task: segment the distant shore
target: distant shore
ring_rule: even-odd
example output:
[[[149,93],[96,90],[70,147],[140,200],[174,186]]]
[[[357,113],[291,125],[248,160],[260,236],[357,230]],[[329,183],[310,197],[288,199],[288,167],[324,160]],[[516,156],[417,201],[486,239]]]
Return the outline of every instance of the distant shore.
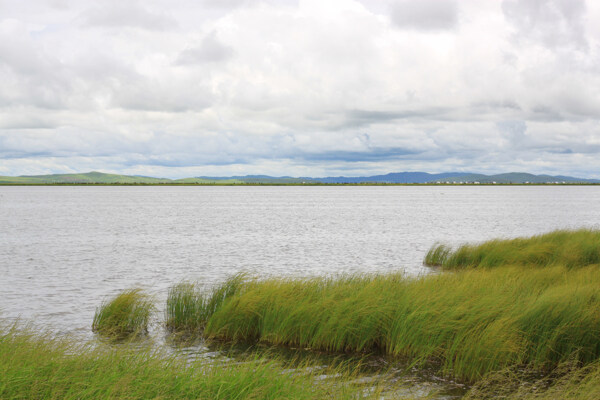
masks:
[[[422,186],[520,186],[547,186],[551,187],[560,186],[600,186],[600,183],[498,183],[380,183],[376,182],[354,183],[256,183],[220,183],[216,182],[212,183],[83,183],[0,183],[0,186],[343,186],[413,186],[417,187]]]

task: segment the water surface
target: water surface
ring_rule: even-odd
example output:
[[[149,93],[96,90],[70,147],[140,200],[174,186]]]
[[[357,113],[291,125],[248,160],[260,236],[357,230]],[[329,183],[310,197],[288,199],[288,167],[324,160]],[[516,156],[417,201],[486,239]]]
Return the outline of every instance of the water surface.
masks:
[[[90,335],[89,329],[95,308],[103,298],[126,288],[140,286],[155,294],[160,304],[169,286],[183,279],[195,280],[211,285],[236,272],[245,271],[261,276],[304,276],[354,272],[378,272],[403,271],[412,275],[428,273],[421,260],[432,244],[439,241],[454,244],[495,238],[537,234],[558,228],[598,227],[600,223],[600,186],[463,186],[374,186],[280,187],[258,186],[242,187],[105,186],[5,187],[0,188],[0,307],[3,317],[34,320],[58,330]]]

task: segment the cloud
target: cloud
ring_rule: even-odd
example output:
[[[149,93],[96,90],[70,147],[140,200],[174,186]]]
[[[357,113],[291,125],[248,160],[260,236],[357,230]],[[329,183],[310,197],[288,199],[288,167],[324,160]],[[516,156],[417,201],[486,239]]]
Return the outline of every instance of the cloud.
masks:
[[[176,21],[167,14],[166,10],[159,12],[153,12],[146,9],[134,1],[110,1],[103,2],[101,6],[96,6],[87,10],[83,14],[83,24],[87,26],[94,27],[122,28],[124,27],[163,31],[176,26]]]
[[[219,41],[215,32],[213,31],[205,37],[199,45],[194,47],[188,48],[181,52],[177,58],[176,64],[181,65],[190,65],[206,63],[226,61],[233,56],[233,50]]]
[[[458,24],[458,6],[456,0],[403,0],[393,3],[391,13],[391,20],[397,27],[405,29],[414,29],[426,31],[434,31],[453,30]]]
[[[191,0],[149,0],[144,2],[34,1],[3,3],[0,31],[0,173],[11,174],[99,170],[171,177],[257,173],[298,176],[347,174],[364,175],[402,170],[499,172],[517,170],[597,176],[600,165],[600,29],[600,7],[593,2],[557,0],[484,2],[478,0],[377,2],[337,0],[195,2]]]
[[[586,13],[586,0],[503,0],[502,9],[506,19],[515,27],[514,40],[531,40],[553,49],[564,47],[569,47],[581,50],[587,49],[589,45],[585,35],[585,28],[583,20]]]

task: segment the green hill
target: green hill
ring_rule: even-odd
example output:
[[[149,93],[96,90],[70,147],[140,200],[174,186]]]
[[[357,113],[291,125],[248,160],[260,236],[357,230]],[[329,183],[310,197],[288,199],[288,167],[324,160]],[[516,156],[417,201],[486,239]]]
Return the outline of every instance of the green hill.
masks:
[[[137,184],[149,184],[168,183],[173,181],[168,179],[154,178],[150,177],[110,174],[95,172],[76,174],[62,174],[44,175],[22,176],[14,177],[4,176],[0,176],[0,184]]]

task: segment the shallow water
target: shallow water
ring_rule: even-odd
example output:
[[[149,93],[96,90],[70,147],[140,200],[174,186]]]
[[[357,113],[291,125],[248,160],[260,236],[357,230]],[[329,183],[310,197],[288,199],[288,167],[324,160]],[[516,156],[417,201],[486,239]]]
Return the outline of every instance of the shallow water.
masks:
[[[456,245],[464,242],[537,234],[560,228],[600,227],[600,186],[398,186],[272,187],[268,186],[202,187],[145,186],[139,187],[104,186],[4,187],[0,188],[0,313],[4,319],[21,318],[55,330],[91,338],[90,326],[95,308],[106,297],[126,288],[142,287],[155,295],[159,305],[163,303],[169,286],[184,279],[198,281],[209,286],[237,272],[245,271],[258,276],[304,276],[342,273],[403,271],[411,275],[430,273],[421,263],[426,252],[435,241]],[[159,343],[164,343],[159,320],[152,332]]]

